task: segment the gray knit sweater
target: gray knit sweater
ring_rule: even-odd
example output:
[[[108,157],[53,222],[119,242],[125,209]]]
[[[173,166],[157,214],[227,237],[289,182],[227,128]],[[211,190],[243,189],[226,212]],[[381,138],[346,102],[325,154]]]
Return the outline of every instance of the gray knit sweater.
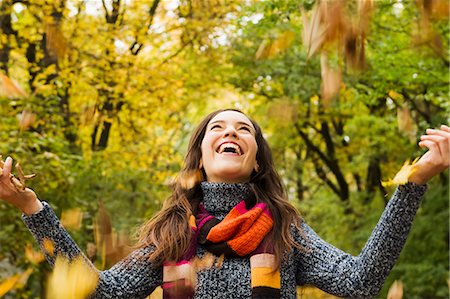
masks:
[[[310,250],[304,251],[294,249],[288,253],[287,261],[281,266],[281,298],[296,298],[296,285],[314,285],[327,292],[341,297],[362,298],[371,298],[377,294],[399,255],[404,244],[415,214],[426,187],[409,184],[397,188],[369,239],[359,255],[355,257],[340,250],[324,241],[303,221],[301,225],[304,235],[293,231],[294,239]],[[162,270],[141,257],[147,254],[151,249],[145,248],[133,252],[124,260],[108,270],[100,272],[100,279],[93,298],[145,298],[158,286],[162,284]],[[250,265],[248,258],[229,258],[224,260],[222,267],[205,269],[199,272],[195,298],[251,298]],[[56,253],[71,258],[83,253],[61,225],[58,219],[48,204],[44,202],[44,209],[36,214],[29,216],[22,215],[23,220],[41,247],[44,237],[54,241]],[[243,184],[202,183],[205,207],[209,213],[221,219],[239,202],[248,194],[248,187]],[[203,255],[206,251],[200,246],[197,255]],[[46,256],[49,263],[53,265],[54,257]]]

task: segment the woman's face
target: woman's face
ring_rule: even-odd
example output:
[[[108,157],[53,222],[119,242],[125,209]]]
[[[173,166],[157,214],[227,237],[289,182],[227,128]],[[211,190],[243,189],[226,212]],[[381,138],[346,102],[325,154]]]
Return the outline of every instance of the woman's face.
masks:
[[[213,117],[206,127],[205,135],[201,145],[202,157],[202,164],[209,182],[216,182],[237,183],[249,181],[253,170],[256,165],[256,155],[258,148],[255,137],[255,129],[250,121],[244,114],[234,111],[224,111]]]

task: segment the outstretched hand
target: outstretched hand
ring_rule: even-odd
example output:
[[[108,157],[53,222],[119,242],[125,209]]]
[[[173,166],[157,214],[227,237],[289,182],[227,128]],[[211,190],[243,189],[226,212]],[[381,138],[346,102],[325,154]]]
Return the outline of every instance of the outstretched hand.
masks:
[[[13,162],[11,157],[7,157],[2,169],[0,168],[1,172],[0,179],[0,199],[4,200],[10,203],[21,210],[25,214],[32,214],[42,209],[42,203],[38,200],[36,195],[34,191],[26,187],[24,190],[18,190],[11,181],[10,176],[11,171]]]
[[[434,176],[449,168],[450,164],[450,126],[443,125],[438,129],[426,129],[426,135],[421,135],[421,140],[418,145],[423,148],[428,148],[428,150],[418,161],[415,165],[415,170],[409,178],[409,181],[418,184],[425,184]]]

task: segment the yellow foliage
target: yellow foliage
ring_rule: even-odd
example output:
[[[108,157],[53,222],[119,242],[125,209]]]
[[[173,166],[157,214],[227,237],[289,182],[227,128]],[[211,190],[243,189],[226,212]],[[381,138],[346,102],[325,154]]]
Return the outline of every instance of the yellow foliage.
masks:
[[[98,281],[98,273],[85,262],[81,256],[70,262],[65,258],[61,257],[57,257],[54,269],[49,279],[49,286],[47,295],[49,299],[58,299],[62,298],[69,299],[84,299],[93,292],[97,285]]]

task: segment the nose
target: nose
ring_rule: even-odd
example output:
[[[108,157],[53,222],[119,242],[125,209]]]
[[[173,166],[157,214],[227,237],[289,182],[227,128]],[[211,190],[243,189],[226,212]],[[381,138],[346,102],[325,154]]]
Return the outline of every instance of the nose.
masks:
[[[227,126],[224,131],[223,133],[223,137],[231,137],[238,138],[238,135],[236,129],[235,130],[234,126]]]

